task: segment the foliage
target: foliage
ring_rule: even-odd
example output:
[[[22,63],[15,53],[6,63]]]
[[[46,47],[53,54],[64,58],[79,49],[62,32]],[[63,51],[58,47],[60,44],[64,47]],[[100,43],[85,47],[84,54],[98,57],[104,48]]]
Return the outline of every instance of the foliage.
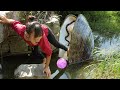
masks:
[[[104,35],[108,35],[109,37],[113,35],[114,34],[115,34],[119,33],[120,29],[119,23],[120,25],[120,20],[119,15],[120,17],[120,12],[118,11],[88,11],[90,12],[85,13],[87,12],[84,13],[90,24],[90,26],[91,26],[93,31],[96,31],[100,33],[98,34]]]
[[[51,11],[20,11],[19,13],[21,22],[25,23],[28,16],[28,15],[32,15],[37,17],[38,21],[41,23],[46,23],[49,19],[49,17],[55,12]]]
[[[113,78],[111,79],[115,78],[113,79],[117,78],[116,79],[120,78],[120,61],[119,57],[120,59],[120,54],[118,53],[115,55],[108,56],[104,59],[106,60],[104,60],[100,63],[98,63],[96,68],[94,70],[94,75],[93,73],[92,78],[106,78],[104,79],[108,78],[107,79],[111,78],[109,79]]]
[[[77,16],[80,14],[83,14],[85,16],[89,23],[93,31],[99,32],[101,35],[106,36],[106,35],[110,37],[114,34],[119,34],[120,30],[120,24],[119,26],[120,22],[120,17],[119,19],[120,15],[120,11],[59,11],[55,13],[59,13],[57,14],[61,15],[61,24],[65,18],[68,14],[73,14]]]
[[[119,60],[120,56],[120,53],[114,53],[116,54],[111,53],[110,54],[103,58],[95,58],[94,56],[94,60],[90,63],[82,67],[78,72],[81,73],[76,77],[78,78],[82,78],[83,80],[83,78],[98,79],[120,79],[120,58]],[[94,54],[99,53],[100,53],[102,52],[98,52],[98,51],[96,48],[94,51]],[[100,56],[98,57],[101,57],[101,54],[99,54]],[[97,62],[99,63],[96,63]]]

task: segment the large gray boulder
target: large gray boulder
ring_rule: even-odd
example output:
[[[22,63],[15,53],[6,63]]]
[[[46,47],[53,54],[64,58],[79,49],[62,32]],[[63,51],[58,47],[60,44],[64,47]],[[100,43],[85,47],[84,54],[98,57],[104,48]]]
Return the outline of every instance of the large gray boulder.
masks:
[[[16,79],[52,79],[57,75],[58,75],[60,71],[58,70],[57,70],[53,73],[52,74],[50,77],[47,77],[46,74],[43,73],[43,64],[23,64],[21,65],[15,70],[14,75]],[[69,74],[66,72],[62,74],[58,79],[70,79],[71,78]]]
[[[0,25],[0,43],[3,42],[4,37],[3,39],[4,35],[4,31],[3,33],[4,27],[1,23]],[[5,16],[7,15],[5,14],[9,12],[4,11],[0,11],[0,16],[6,15]]]
[[[2,45],[2,50],[0,47],[0,51],[4,52],[2,53],[10,51],[11,52],[23,52],[28,50],[27,47],[27,45],[21,37],[13,30],[12,29],[12,28],[7,25],[4,25],[0,24],[0,45]],[[19,15],[19,11],[0,11],[0,15],[4,15],[11,19],[18,20],[19,21],[20,20]]]
[[[91,60],[92,56],[92,52],[94,48],[94,39],[93,35],[92,30],[86,18],[83,14],[80,14],[77,18],[74,24],[74,25],[71,35],[70,47],[69,54],[69,60],[71,64],[83,62],[87,60]]]
[[[23,64],[21,65],[16,69],[14,74],[15,76],[15,78],[20,79],[48,79],[48,78],[43,72],[43,64]]]

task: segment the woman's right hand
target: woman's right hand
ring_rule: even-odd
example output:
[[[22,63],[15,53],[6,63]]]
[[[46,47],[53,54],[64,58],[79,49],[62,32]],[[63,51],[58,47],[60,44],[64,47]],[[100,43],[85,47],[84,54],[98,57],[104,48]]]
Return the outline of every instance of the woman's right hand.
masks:
[[[5,24],[9,23],[9,20],[4,16],[0,16],[0,23]]]
[[[43,69],[43,73],[45,73],[47,77],[50,77],[51,75],[51,71],[49,67]]]
[[[13,22],[14,20],[13,19],[9,19],[5,16],[0,16],[0,23],[3,24],[9,24]]]

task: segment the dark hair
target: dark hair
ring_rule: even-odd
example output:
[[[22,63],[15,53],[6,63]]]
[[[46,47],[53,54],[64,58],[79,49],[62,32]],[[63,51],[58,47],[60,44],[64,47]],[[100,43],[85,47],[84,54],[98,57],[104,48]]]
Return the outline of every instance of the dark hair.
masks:
[[[35,33],[35,37],[42,36],[42,29],[39,22],[37,21],[35,16],[28,16],[28,21],[26,25],[26,31],[29,35],[30,34],[34,31]]]
[[[30,22],[37,21],[37,18],[35,16],[29,15],[27,19],[29,23]]]

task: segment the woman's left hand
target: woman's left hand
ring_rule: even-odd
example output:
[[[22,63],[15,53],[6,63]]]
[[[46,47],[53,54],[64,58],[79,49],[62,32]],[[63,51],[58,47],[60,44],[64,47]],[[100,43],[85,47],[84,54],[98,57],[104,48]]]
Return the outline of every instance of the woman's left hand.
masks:
[[[45,68],[44,67],[43,73],[46,73],[47,77],[50,77],[51,75],[51,71],[49,67]]]

